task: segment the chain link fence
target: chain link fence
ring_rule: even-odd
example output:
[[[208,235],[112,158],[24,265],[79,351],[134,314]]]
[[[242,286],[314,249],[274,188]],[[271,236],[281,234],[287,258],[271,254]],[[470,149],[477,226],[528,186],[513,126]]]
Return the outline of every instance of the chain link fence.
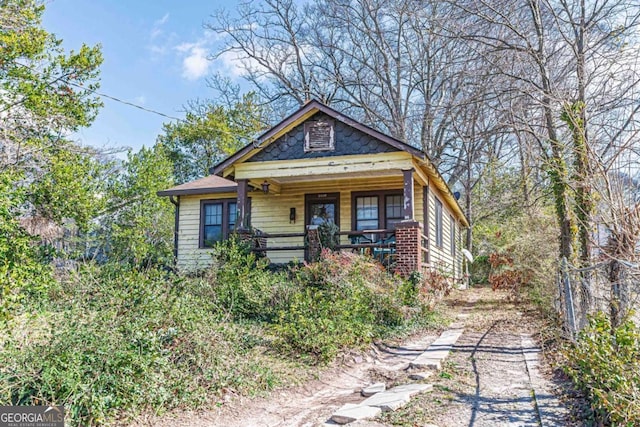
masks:
[[[616,260],[600,263],[584,268],[576,268],[563,259],[558,278],[558,294],[556,308],[564,324],[568,337],[572,340],[588,324],[589,316],[599,311],[606,313],[615,325],[628,316],[640,326],[640,266],[626,261]]]

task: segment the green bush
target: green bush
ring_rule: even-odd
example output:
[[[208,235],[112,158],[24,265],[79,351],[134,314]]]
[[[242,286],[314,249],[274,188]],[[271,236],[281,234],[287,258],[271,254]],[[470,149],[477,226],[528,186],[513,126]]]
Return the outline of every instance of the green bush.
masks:
[[[580,333],[576,344],[568,350],[567,358],[570,365],[565,369],[576,385],[586,393],[590,400],[595,415],[608,424],[618,426],[640,426],[640,328],[631,321],[627,321],[612,332],[609,321],[603,313],[599,313],[591,319],[587,328]]]
[[[489,275],[491,271],[491,266],[489,263],[489,255],[479,255],[474,258],[474,262],[469,264],[469,268],[470,280],[473,285],[485,285],[489,283]]]
[[[155,268],[133,269],[126,264],[80,264],[77,272],[70,273],[45,291],[25,294],[23,309],[0,333],[0,404],[60,404],[67,408],[71,426],[107,425],[121,422],[145,410],[160,412],[177,407],[195,408],[210,403],[227,390],[239,393],[253,393],[270,389],[286,380],[296,365],[294,355],[314,363],[328,361],[344,349],[367,344],[377,337],[406,332],[429,321],[430,313],[419,300],[406,297],[411,292],[399,277],[388,274],[379,264],[357,254],[324,252],[321,262],[294,267],[288,272],[269,272],[264,260],[257,259],[241,241],[233,239],[215,248],[216,265],[202,276],[184,277]]]
[[[293,283],[297,290],[286,307],[281,309],[274,327],[280,348],[288,352],[309,357],[314,361],[319,362],[330,360],[342,349],[364,344],[396,327],[404,325],[408,320],[403,300],[402,281],[397,277],[390,275],[377,264],[361,256],[350,253],[323,251],[320,261],[297,269],[292,273]]]
[[[213,286],[213,298],[219,309],[229,314],[236,319],[251,319],[268,321],[274,318],[279,308],[287,297],[286,274],[269,271],[268,260],[264,258],[259,258],[251,251],[248,243],[241,241],[237,236],[216,244],[214,251],[214,264],[209,276]]]
[[[176,407],[196,407],[207,403],[225,388],[241,392],[254,392],[271,388],[280,381],[280,376],[271,369],[272,364],[265,359],[260,329],[252,325],[230,324],[222,321],[213,301],[205,296],[211,292],[211,284],[202,280],[188,280],[157,270],[134,271],[111,265],[99,267],[87,265],[78,274],[67,278],[49,301],[34,303],[28,308],[37,308],[39,314],[33,318],[23,315],[0,338],[3,350],[0,354],[0,404],[25,404],[48,403],[65,405],[72,425],[93,425],[112,424],[115,419],[130,416],[146,409],[161,411]],[[239,356],[248,353],[255,355],[245,358]]]

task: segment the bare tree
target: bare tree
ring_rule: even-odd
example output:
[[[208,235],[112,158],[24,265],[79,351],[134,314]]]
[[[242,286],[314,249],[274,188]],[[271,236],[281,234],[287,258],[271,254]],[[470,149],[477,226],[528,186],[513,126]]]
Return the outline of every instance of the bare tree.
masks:
[[[531,136],[520,142],[535,142],[541,159],[537,166],[545,170],[553,190],[560,231],[560,255],[573,259],[578,227],[580,257],[585,264],[591,257],[591,242],[594,203],[592,189],[595,167],[590,161],[606,162],[604,154],[614,146],[627,145],[634,136],[637,111],[630,107],[637,86],[635,50],[626,45],[633,41],[639,15],[637,2],[542,0],[528,0],[525,8],[510,2],[485,0],[475,1],[458,0],[451,3],[466,19],[464,28],[460,27],[462,37],[478,46],[487,62],[503,77],[502,90],[503,106],[518,107],[511,114],[513,132],[526,132]],[[619,132],[612,131],[612,122]]]

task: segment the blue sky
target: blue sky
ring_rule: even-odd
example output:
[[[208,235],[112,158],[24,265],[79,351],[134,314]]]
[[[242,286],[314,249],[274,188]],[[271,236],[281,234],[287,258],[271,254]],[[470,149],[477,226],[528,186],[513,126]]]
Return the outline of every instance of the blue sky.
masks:
[[[43,21],[44,28],[63,39],[65,50],[77,49],[84,43],[91,45],[101,43],[104,59],[101,69],[101,92],[172,116],[183,117],[183,107],[189,100],[214,96],[206,84],[206,77],[216,70],[230,76],[237,76],[238,70],[230,60],[207,61],[206,57],[217,42],[217,35],[204,30],[203,25],[216,10],[234,2],[194,0],[183,2],[168,0],[142,1],[130,0],[49,0],[46,5]],[[136,152],[142,145],[151,146],[168,119],[103,98],[104,105],[93,125],[74,135],[73,139],[83,144],[103,148],[130,147]]]

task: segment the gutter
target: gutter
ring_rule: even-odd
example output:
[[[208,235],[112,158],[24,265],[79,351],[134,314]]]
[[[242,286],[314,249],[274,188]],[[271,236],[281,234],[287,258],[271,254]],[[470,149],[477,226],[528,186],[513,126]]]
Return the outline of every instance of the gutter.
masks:
[[[179,224],[179,216],[180,200],[180,196],[176,196],[176,199],[172,194],[169,198],[170,202],[175,206],[174,223],[174,248],[173,250],[174,264],[177,264],[178,250],[178,246]]]

